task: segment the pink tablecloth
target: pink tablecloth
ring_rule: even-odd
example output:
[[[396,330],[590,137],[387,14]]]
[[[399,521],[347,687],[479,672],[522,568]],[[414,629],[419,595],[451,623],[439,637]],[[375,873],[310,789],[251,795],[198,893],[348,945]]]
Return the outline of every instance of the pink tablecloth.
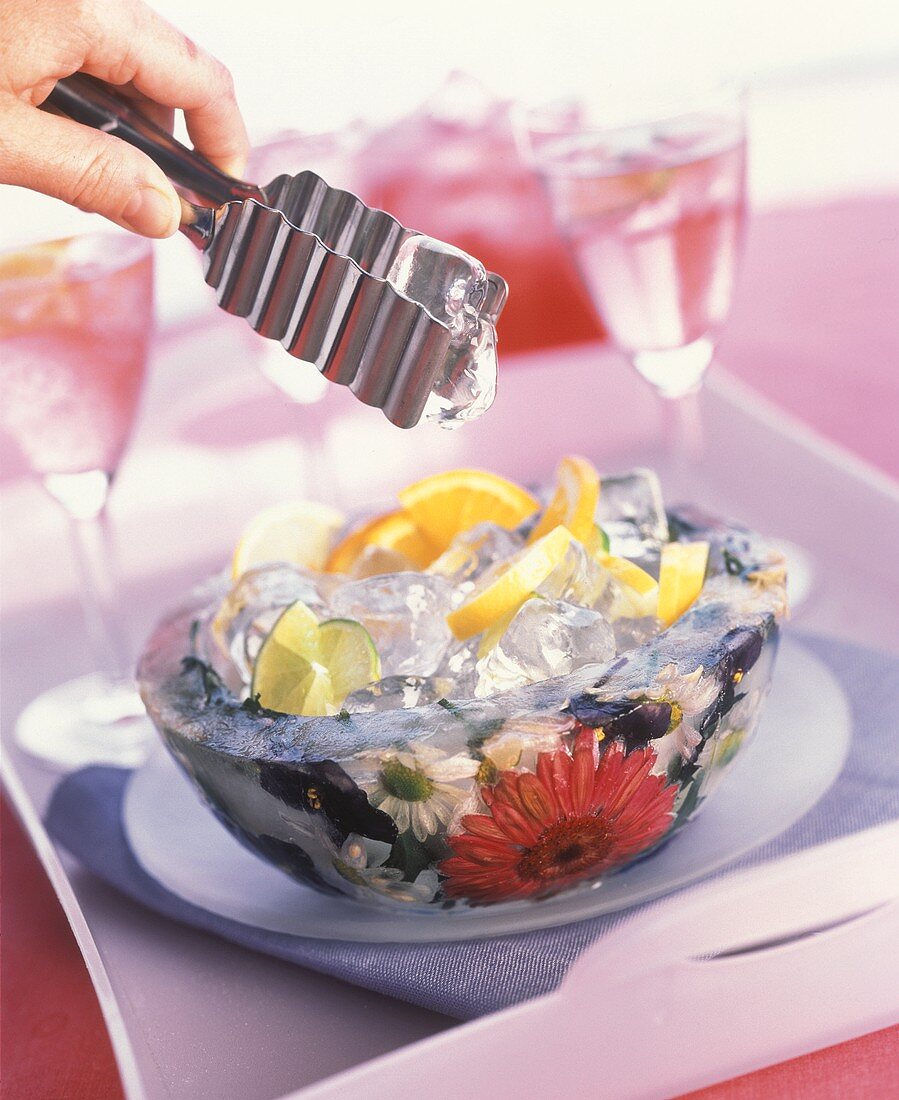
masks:
[[[829,438],[895,476],[899,476],[899,449],[895,441],[895,419],[899,401],[899,335],[897,292],[899,285],[899,197],[851,201],[815,209],[787,210],[758,216],[753,224],[737,308],[722,349],[722,360],[747,382]],[[6,1032],[3,1053],[4,1096],[12,1100],[120,1096],[120,1088],[96,1000],[76,947],[28,842],[9,816],[2,823],[7,879],[4,895],[3,1015]],[[899,1096],[899,1028],[874,1034],[701,1092],[702,1100],[778,1100],[783,1097]]]
[[[899,410],[899,195],[883,198],[846,201],[818,208],[772,211],[753,219],[737,302],[720,349],[720,360],[749,384],[829,438],[892,475],[899,478],[899,443],[896,436],[896,417]]]

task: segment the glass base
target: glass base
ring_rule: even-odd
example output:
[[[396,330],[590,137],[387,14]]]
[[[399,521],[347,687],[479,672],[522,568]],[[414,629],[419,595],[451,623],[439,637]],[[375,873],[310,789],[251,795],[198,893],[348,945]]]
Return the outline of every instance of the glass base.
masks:
[[[783,552],[787,561],[787,596],[790,609],[794,611],[807,600],[816,583],[815,557],[805,548],[785,539],[775,538],[773,541],[776,548]]]
[[[697,391],[714,355],[714,342],[708,337],[702,337],[689,344],[671,349],[633,352],[629,355],[638,372],[654,386],[663,397],[674,399],[679,398]]]
[[[116,680],[103,673],[93,673],[52,688],[32,701],[21,714],[16,725],[16,739],[19,747],[32,756],[67,770],[91,764],[112,764],[124,767],[133,767],[143,762],[157,739],[137,691],[132,684]]]

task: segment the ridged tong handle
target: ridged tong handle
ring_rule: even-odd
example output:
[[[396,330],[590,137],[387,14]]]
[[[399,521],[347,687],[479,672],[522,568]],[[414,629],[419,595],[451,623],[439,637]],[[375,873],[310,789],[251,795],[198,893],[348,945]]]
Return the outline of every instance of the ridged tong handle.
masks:
[[[174,137],[111,92],[107,86],[85,74],[77,73],[58,82],[45,103],[73,120],[124,140],[149,156],[173,182],[190,191],[203,201],[217,208],[228,202],[251,198],[264,202],[264,197],[259,187],[227,175],[197,153],[178,142]],[[183,212],[181,230],[200,247],[204,246],[211,232],[211,213],[182,199]]]

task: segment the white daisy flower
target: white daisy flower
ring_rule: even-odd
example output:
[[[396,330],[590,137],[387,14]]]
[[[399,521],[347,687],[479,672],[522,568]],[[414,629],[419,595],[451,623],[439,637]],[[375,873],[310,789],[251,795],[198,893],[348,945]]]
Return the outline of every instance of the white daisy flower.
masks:
[[[714,675],[706,676],[702,664],[688,674],[681,674],[675,663],[669,663],[658,672],[652,686],[646,694],[640,691],[639,695],[668,703],[672,709],[668,733],[652,743],[657,753],[657,761],[653,771],[659,774],[666,773],[678,754],[684,761],[690,761],[702,738],[693,720],[712,705],[720,692],[720,685]]]
[[[426,904],[433,900],[439,884],[437,872],[429,869],[421,871],[413,882],[404,881],[400,869],[382,866],[390,854],[391,845],[369,840],[355,834],[350,834],[333,858],[333,866],[342,878],[354,885],[371,890],[394,901],[418,904]]]
[[[704,676],[704,666],[700,665],[689,674],[681,674],[675,663],[669,663],[659,671],[648,694],[653,698],[665,701],[672,705],[674,713],[673,717],[692,717],[702,712],[712,705],[720,690],[720,686],[715,676]]]
[[[481,763],[464,754],[449,756],[441,750],[425,745],[416,744],[402,750],[390,749],[374,754],[368,753],[359,759],[376,757],[376,769],[373,776],[359,780],[373,805],[387,813],[395,822],[400,832],[411,831],[420,842],[447,826],[458,803],[467,792],[452,783],[457,780],[474,778]]]

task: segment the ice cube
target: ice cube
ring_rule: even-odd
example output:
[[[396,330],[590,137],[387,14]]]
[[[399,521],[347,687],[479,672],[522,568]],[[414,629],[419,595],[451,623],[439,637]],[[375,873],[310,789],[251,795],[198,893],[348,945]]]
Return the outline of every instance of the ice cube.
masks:
[[[658,619],[651,615],[643,616],[636,616],[624,615],[613,620],[612,624],[618,654],[641,646],[659,633],[661,629],[661,625]]]
[[[518,552],[524,544],[524,537],[518,533],[490,522],[484,522],[462,532],[454,538],[445,552],[428,566],[427,573],[445,577],[452,585],[457,599],[464,597],[478,578],[490,568]]]
[[[524,603],[498,642],[477,665],[478,678],[475,697],[484,698],[497,692],[567,674],[587,664],[605,662],[615,655],[616,649],[612,626],[597,612],[558,600],[535,598]]]
[[[495,398],[497,377],[496,333],[492,324],[483,319],[473,334],[460,336],[451,346],[441,375],[435,384],[424,409],[424,419],[436,422],[442,427],[451,429],[466,421],[476,419],[490,408]]]
[[[609,605],[611,598],[610,588],[614,581],[609,572],[601,567],[579,541],[573,539],[567,548],[563,558],[543,583],[538,586],[537,591],[541,596],[593,609],[598,607],[603,611],[603,605]]]
[[[636,469],[626,474],[602,478],[597,514],[597,519],[610,539],[610,552],[616,555],[649,563],[658,556],[662,542],[668,541],[668,525],[660,486],[656,475],[649,469]]]
[[[369,713],[416,707],[433,703],[444,696],[445,685],[440,679],[420,676],[389,676],[349,694],[342,705],[349,713]]]
[[[351,619],[361,622],[371,634],[381,659],[382,674],[386,676],[429,676],[435,672],[452,637],[444,617],[452,607],[451,586],[444,578],[413,572],[403,572],[362,579],[343,584],[331,598],[331,612],[334,617]]]
[[[444,654],[436,674],[446,683],[444,693],[448,698],[459,699],[472,697],[477,681],[478,649],[481,635],[461,642],[453,639]]]
[[[232,661],[244,683],[248,685],[252,674],[252,666],[263,640],[286,607],[300,600],[322,618],[328,615],[328,598],[337,583],[336,578],[326,574],[308,572],[299,567],[281,563],[272,563],[248,570],[234,584],[210,624],[213,639],[223,654]]]
[[[386,279],[400,292],[422,306],[438,320],[448,325],[454,334],[454,339],[476,335],[480,320],[479,308],[487,293],[487,274],[482,264],[466,253],[431,237],[416,234],[402,243]]]

